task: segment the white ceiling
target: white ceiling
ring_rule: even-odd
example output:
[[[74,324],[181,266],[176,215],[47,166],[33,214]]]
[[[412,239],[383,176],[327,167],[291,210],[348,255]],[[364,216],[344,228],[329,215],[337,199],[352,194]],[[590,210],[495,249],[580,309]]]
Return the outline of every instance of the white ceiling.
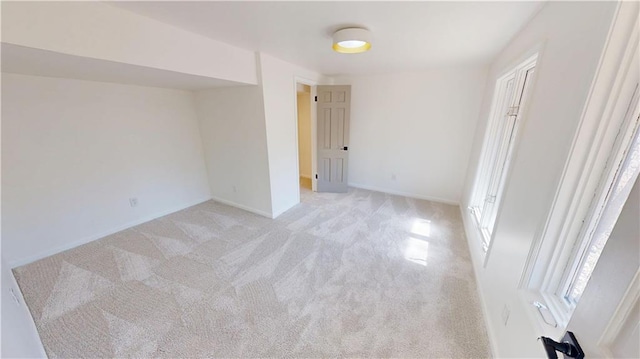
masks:
[[[128,1],[108,3],[145,16],[240,47],[265,53],[328,75],[347,74],[364,74],[419,70],[433,67],[490,63],[493,58],[542,6],[542,2],[306,2],[194,2],[190,1],[150,2]],[[334,53],[331,48],[331,35],[335,30],[349,26],[367,27],[373,34],[372,48],[368,53],[352,55]]]
[[[30,48],[12,44],[2,43],[1,48],[1,56],[2,72],[39,76],[78,79],[82,80],[120,83],[145,86],[192,90],[197,90],[218,87],[244,85],[235,82],[170,71],[103,60],[65,54],[39,49]]]

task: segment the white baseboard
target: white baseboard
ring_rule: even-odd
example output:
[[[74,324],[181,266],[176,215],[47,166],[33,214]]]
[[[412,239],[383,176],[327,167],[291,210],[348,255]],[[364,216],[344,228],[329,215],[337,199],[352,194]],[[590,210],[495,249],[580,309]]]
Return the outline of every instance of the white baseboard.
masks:
[[[195,201],[191,201],[176,207],[134,220],[115,227],[109,230],[88,236],[73,242],[47,250],[43,251],[31,256],[8,262],[9,268],[15,268],[59,253],[96,240],[138,225],[158,218],[181,210],[207,201],[212,199],[210,195],[206,197],[202,198]]]
[[[240,204],[236,203],[232,201],[216,197],[212,197],[211,199],[217,202],[234,207],[253,213],[262,216],[273,219],[274,218],[276,218],[271,213]]]
[[[447,204],[455,205],[459,205],[459,201],[428,196],[394,190],[372,186],[362,184],[354,183],[348,183],[348,186],[352,187],[357,188],[379,192],[396,195],[412,198]]]
[[[26,337],[22,337],[25,342],[30,347],[28,355],[33,355],[38,358],[48,358],[30,310],[28,308],[21,289],[12,270],[7,269],[8,273],[7,274],[9,283],[2,283],[3,285],[2,290],[7,290],[7,288],[12,288],[14,297],[17,299],[19,308],[10,310],[16,310],[21,314],[23,321],[21,335],[26,334]],[[7,303],[5,305],[9,306],[11,304]],[[19,354],[25,355],[24,352]],[[11,303],[12,305],[16,303]]]
[[[490,318],[486,301],[484,295],[483,296],[482,284],[479,279],[480,277],[480,270],[483,266],[484,261],[482,259],[478,259],[474,252],[481,248],[478,246],[473,246],[471,241],[479,241],[476,243],[480,243],[480,239],[475,234],[476,228],[473,224],[469,223],[469,209],[460,205],[460,210],[463,222],[467,244],[472,260],[472,264],[474,271],[477,291],[480,301],[483,317],[489,340],[490,349],[492,353],[491,357],[495,359],[497,352],[497,345],[496,336],[489,318]]]

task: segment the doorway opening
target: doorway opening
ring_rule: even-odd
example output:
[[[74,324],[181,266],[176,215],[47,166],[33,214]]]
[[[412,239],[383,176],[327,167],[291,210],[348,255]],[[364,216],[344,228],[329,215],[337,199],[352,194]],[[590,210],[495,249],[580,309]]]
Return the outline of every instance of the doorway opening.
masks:
[[[298,155],[299,181],[301,194],[312,192],[312,131],[311,86],[300,83],[296,83],[297,95],[297,113],[298,145]]]

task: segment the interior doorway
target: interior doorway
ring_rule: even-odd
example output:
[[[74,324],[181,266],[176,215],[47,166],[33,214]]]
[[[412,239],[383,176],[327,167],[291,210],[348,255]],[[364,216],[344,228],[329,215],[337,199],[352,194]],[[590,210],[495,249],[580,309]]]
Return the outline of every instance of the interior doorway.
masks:
[[[301,193],[312,191],[312,150],[313,146],[312,141],[312,131],[311,86],[300,83],[296,83],[297,95],[297,113],[298,145],[298,161],[300,189]]]

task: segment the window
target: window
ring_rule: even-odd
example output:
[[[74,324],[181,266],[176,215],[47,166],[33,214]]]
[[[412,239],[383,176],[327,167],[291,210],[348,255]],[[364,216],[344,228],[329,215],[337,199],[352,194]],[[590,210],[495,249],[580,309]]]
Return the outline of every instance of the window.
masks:
[[[631,16],[631,10],[628,17],[617,17],[610,31],[606,47],[602,54],[579,118],[567,157],[545,219],[540,223],[532,240],[530,250],[521,275],[517,293],[540,331],[557,336],[562,334],[589,287],[589,282],[615,225],[632,188],[638,180],[640,169],[640,54],[638,43],[637,16]]]
[[[545,278],[539,289],[541,296],[558,323],[562,326],[567,324],[580,299],[634,184],[640,172],[640,84],[631,80],[631,85],[626,96],[618,96],[617,105],[618,111],[614,111],[609,125],[604,127],[601,145],[597,142],[592,148],[594,155],[591,170],[583,173],[583,181],[587,183],[592,181],[595,185],[587,186],[588,190],[571,204],[579,215],[563,224],[565,229],[561,233],[565,235],[557,239],[553,247],[554,259],[549,262],[544,261],[544,256],[539,256],[536,263],[539,267],[543,263],[551,263],[544,274]]]
[[[522,120],[521,116],[531,85],[537,58],[537,54],[519,65],[497,80],[490,118],[488,123],[478,172],[470,204],[471,211],[481,234],[483,251],[487,252],[491,240],[503,189],[517,132]]]
[[[598,191],[594,197],[587,219],[584,223],[578,239],[575,244],[571,262],[566,268],[558,293],[570,306],[575,306],[578,302],[595,267],[605,245],[626,202],[640,171],[640,134],[638,130],[640,123],[640,117],[633,107],[638,97],[638,88],[636,87],[634,98],[627,111],[626,122],[616,138],[616,142],[607,162]]]
[[[563,182],[556,196],[556,202],[551,212],[538,248],[533,246],[529,261],[523,277],[525,281],[521,288],[532,290],[534,301],[541,300],[551,312],[556,323],[562,328],[568,323],[585,289],[627,199],[640,173],[640,84],[637,76],[627,76],[618,91],[611,93],[609,107],[606,117],[593,118],[592,132],[579,133],[574,145],[581,150],[572,154],[568,160]],[[559,203],[560,199],[566,201],[564,212]],[[576,169],[572,176],[568,175],[573,165]],[[569,182],[567,178],[573,178],[575,182]]]

